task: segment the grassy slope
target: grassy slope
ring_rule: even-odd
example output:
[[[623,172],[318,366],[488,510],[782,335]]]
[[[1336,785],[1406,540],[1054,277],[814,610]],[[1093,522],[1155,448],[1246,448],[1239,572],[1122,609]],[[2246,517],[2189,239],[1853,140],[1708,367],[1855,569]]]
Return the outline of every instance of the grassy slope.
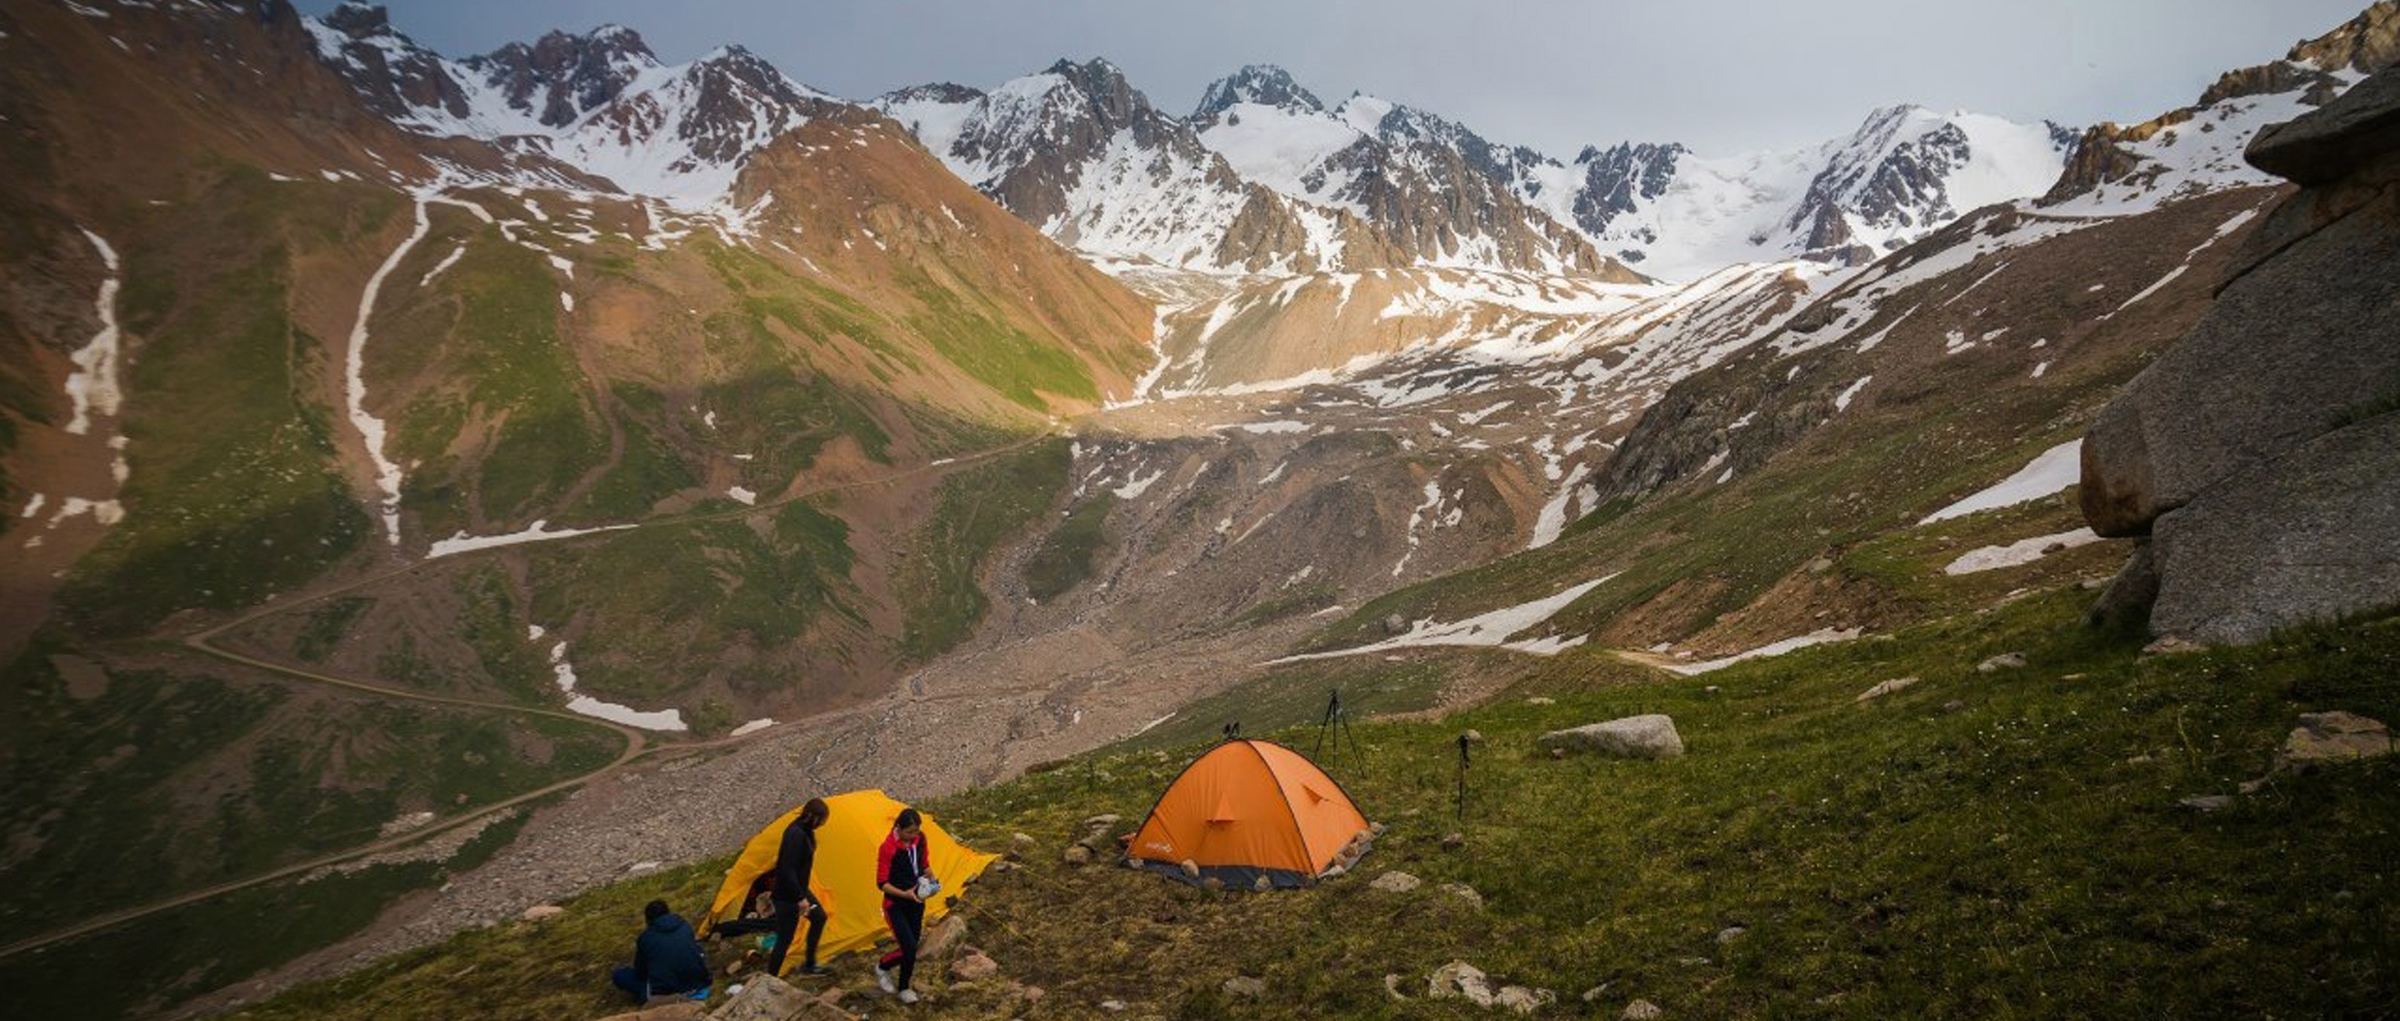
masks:
[[[989,606],[978,575],[993,549],[1047,511],[1064,484],[1072,462],[1067,440],[1051,439],[947,479],[939,490],[936,511],[916,536],[908,560],[896,570],[895,587],[907,615],[901,649],[910,660],[928,660],[966,639]]]
[[[2296,712],[2338,707],[2389,719],[2400,715],[2400,618],[2313,629],[2255,649],[2143,659],[2136,638],[2081,627],[2084,594],[2066,588],[1911,628],[1892,638],[1825,647],[1695,678],[1641,680],[1601,652],[1578,650],[1530,669],[1511,695],[1437,723],[1367,723],[1356,728],[1365,759],[1336,773],[1369,815],[1393,827],[1357,875],[1302,894],[1209,894],[1124,870],[1053,864],[1076,819],[1104,810],[1137,817],[1190,752],[1114,752],[932,805],[956,833],[997,848],[1016,830],[1038,838],[1025,870],[982,879],[968,908],[972,938],[1014,978],[1049,990],[1036,1016],[1094,1016],[1102,998],[1133,1002],[1132,1016],[1225,1017],[1219,984],[1238,973],[1267,979],[1267,999],[1241,1016],[1475,1017],[1458,1005],[1390,1001],[1380,977],[1397,973],[1412,993],[1436,965],[1465,958],[1502,980],[1561,991],[1559,1013],[1610,1016],[1639,996],[1684,1017],[2368,1016],[2388,1006],[2400,949],[2389,936],[2400,879],[2386,867],[2400,824],[2393,760],[2281,778],[2227,812],[2200,815],[2175,802],[2259,776]],[[439,1017],[471,1005],[481,1017],[554,1017],[605,1012],[598,970],[620,952],[637,905],[654,894],[695,905],[713,885],[714,862],[585,894],[553,928],[480,931],[284,997],[248,1017]],[[1691,753],[1671,762],[1547,758],[1531,742],[1547,729],[1641,712],[1672,713]],[[1388,896],[1363,881],[1391,867],[1480,890],[1481,913],[1434,889]],[[1016,1009],[995,989],[946,988],[937,978],[931,1016],[985,1017]],[[1483,732],[1466,823],[1454,819],[1452,737],[1467,726]],[[1922,676],[1916,688],[1863,705],[1852,698],[1877,680]],[[2024,651],[2026,669],[1983,675],[1973,665],[1997,651]],[[839,962],[840,982],[861,987],[863,964]],[[1440,835],[1465,831],[1466,850],[1443,851]],[[1576,995],[1606,984],[1590,1009]]]

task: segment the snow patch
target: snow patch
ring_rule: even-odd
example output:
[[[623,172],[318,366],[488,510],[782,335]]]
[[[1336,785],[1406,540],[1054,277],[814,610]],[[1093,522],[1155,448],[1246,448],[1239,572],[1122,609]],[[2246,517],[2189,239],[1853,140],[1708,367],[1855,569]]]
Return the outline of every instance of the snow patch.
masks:
[[[2073,548],[2100,541],[2101,537],[2087,527],[2061,533],[2033,537],[2002,545],[1986,546],[1965,553],[1944,567],[1944,574],[1954,576],[2031,563],[2047,555],[2052,545]]]
[[[2081,438],[2051,448],[2002,481],[1939,510],[1921,520],[1920,525],[2038,499],[2061,491],[2080,482]]]

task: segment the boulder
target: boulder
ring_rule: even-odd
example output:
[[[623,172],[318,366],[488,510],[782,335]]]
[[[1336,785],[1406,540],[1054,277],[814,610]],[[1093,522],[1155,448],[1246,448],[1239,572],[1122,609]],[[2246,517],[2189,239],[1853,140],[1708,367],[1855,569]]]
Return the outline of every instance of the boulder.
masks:
[[[2308,770],[2325,763],[2362,759],[2391,754],[2396,749],[2387,727],[2380,721],[2343,711],[2302,714],[2277,757],[2277,767],[2284,769]]]
[[[1539,746],[1555,753],[1587,751],[1622,757],[1660,759],[1683,755],[1684,747],[1671,718],[1663,714],[1649,714],[1618,719],[1545,734],[1538,739]]]
[[[1621,1012],[1620,1017],[1624,1021],[1653,1021],[1663,1016],[1663,1010],[1655,1004],[1645,999],[1638,999],[1633,1001]]]
[[[1912,676],[1885,680],[1874,685],[1854,698],[1854,702],[1863,702],[1897,692],[1919,683],[1920,678]]]
[[[2081,501],[2094,530],[2105,536],[2155,535],[2156,595],[2149,622],[2153,635],[2238,643],[2255,642],[2281,627],[2388,607],[2400,599],[2400,518],[2393,480],[2400,477],[2400,360],[2400,274],[2391,271],[2400,233],[2400,83],[2400,68],[2385,68],[2317,110],[2259,133],[2247,154],[2256,165],[2304,185],[2260,219],[2239,245],[2209,313],[2097,415],[2085,440]]]
[[[1370,883],[1371,888],[1378,891],[1392,893],[1407,893],[1422,886],[1422,880],[1407,872],[1392,870],[1383,873]]]
[[[2087,613],[2087,622],[2096,627],[2106,627],[2122,622],[2145,622],[2158,593],[2159,577],[2151,542],[2147,538],[2135,539],[2134,548],[2126,563],[2115,576],[2100,586],[2100,594]]]
[[[1434,999],[1463,998],[1478,1006],[1488,1007],[1493,1004],[1495,995],[1484,972],[1463,961],[1453,961],[1438,968],[1428,976],[1427,997]]]
[[[1387,636],[1396,636],[1406,633],[1409,629],[1407,621],[1398,613],[1392,613],[1386,615],[1381,621],[1381,626]]]
[[[2263,128],[2251,141],[2243,157],[2254,166],[2303,185],[2324,185],[2339,181],[2362,162],[2381,153],[2400,150],[2400,75],[2380,74],[2366,79],[2318,110],[2290,121]]]
[[[1262,979],[1246,976],[1239,976],[1226,980],[1222,985],[1223,992],[1230,998],[1262,999],[1265,995],[1267,990],[1266,984]]]
[[[788,1021],[813,1005],[811,997],[779,978],[762,973],[747,983],[711,1016],[711,1021]]]
[[[2272,462],[2240,471],[2155,523],[2154,541],[2162,582],[2149,622],[2153,634],[2213,644],[2247,644],[2295,624],[2338,619],[2360,610],[2400,603],[2400,411],[2319,436]]]
[[[1519,1014],[1530,1014],[1557,1001],[1556,994],[1549,990],[1510,985],[1502,987],[1494,997],[1494,1004],[1511,1010]]]
[[[1000,969],[996,961],[979,951],[969,950],[951,964],[949,972],[954,981],[965,982],[981,981],[997,975]]]

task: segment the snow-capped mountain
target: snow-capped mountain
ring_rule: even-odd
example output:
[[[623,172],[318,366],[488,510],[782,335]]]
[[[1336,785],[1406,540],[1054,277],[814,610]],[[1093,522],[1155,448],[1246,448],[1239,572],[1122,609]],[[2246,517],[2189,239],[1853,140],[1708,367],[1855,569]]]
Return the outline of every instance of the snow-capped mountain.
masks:
[[[1394,264],[1400,256],[1338,211],[1295,204],[1249,182],[1197,141],[1185,124],[1157,110],[1111,63],[1095,59],[1083,64],[1061,61],[1043,72],[1011,80],[988,92],[946,83],[912,87],[881,96],[870,104],[907,126],[959,176],[1062,243],[1097,258],[1209,270],[1297,272]]]
[[[1979,206],[2041,194],[2057,179],[2074,136],[2050,125],[2024,125],[1991,116],[1902,105],[1874,111],[1854,133],[1816,146],[1709,158],[1678,144],[1623,143],[1605,149],[1587,146],[1571,166],[1537,166],[1519,185],[1529,199],[1582,231],[1605,251],[1656,275],[1682,280],[1731,263],[1800,257],[1857,265],[1909,243]]]
[[[1531,171],[1555,162],[1530,149],[1496,145],[1454,121],[1362,93],[1331,109],[1279,67],[1252,64],[1210,85],[1189,121],[1203,145],[1223,156],[1238,173],[1299,201],[1342,209],[1370,223],[1423,265],[1609,275],[1632,279],[1560,221],[1527,204],[1513,187]]]
[[[725,193],[746,157],[775,137],[845,103],[791,80],[767,62],[738,47],[721,48],[684,65],[663,65],[634,30],[612,24],[581,35],[553,31],[532,44],[512,43],[491,53],[453,61],[424,48],[391,27],[382,7],[353,3],[306,22],[322,60],[356,89],[370,107],[412,132],[502,141],[607,180],[628,193],[657,197],[685,207],[707,206]]]
[[[2112,214],[2144,211],[2169,201],[2227,188],[2276,183],[2276,178],[2248,164],[2241,155],[2252,138],[2265,126],[2288,120],[2329,101],[2373,71],[2400,62],[2400,0],[2382,0],[2330,33],[2295,45],[2282,60],[2226,72],[2193,104],[2126,127],[2107,122],[2089,129],[2081,139],[2071,162],[2041,203],[2058,211],[2085,214]]]

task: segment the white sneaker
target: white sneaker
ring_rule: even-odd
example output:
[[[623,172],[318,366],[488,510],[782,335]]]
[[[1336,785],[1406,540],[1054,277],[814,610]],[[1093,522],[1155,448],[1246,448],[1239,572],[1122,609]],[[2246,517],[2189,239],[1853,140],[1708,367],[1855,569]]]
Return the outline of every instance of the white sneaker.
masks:
[[[912,989],[902,990],[897,994],[899,1002],[905,1005],[912,1005],[919,1002],[920,998],[916,991]]]
[[[887,994],[894,994],[897,990],[893,973],[879,964],[874,970],[877,983],[881,990]]]

